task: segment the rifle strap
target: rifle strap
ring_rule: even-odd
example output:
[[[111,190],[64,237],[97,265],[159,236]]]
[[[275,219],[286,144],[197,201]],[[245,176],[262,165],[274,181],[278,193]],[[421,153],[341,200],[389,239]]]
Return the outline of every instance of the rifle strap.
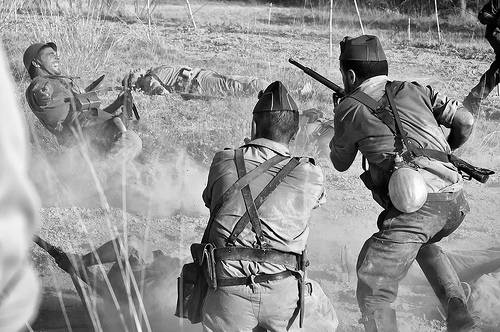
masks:
[[[219,197],[214,205],[214,207],[211,212],[209,221],[204,233],[202,240],[202,244],[208,242],[208,238],[211,226],[213,222],[217,216],[219,211],[223,204],[231,198],[235,193],[240,192],[242,188],[250,183],[273,166],[278,163],[286,159],[286,157],[279,155],[277,155],[272,158],[264,162],[257,167],[240,178]]]
[[[401,139],[410,156],[413,155],[413,147],[409,143],[407,133],[404,129],[399,115],[399,111],[394,100],[393,82],[387,82],[385,86],[385,90],[387,98],[389,102],[390,108],[394,118],[398,137]],[[397,91],[399,91],[402,89],[404,82],[398,82]]]
[[[300,162],[300,158],[292,157],[290,160],[276,175],[263,189],[256,198],[254,203],[256,208],[258,210],[268,197],[286,177]],[[230,245],[234,245],[237,238],[245,228],[251,219],[247,211],[238,221],[234,227],[232,232],[226,241],[226,246]]]
[[[382,100],[378,102],[374,99],[362,91],[358,89],[352,95],[347,96],[356,100],[368,108],[372,114],[384,123],[391,131],[395,135],[397,135],[396,125],[394,119],[391,114],[384,106],[384,102]]]

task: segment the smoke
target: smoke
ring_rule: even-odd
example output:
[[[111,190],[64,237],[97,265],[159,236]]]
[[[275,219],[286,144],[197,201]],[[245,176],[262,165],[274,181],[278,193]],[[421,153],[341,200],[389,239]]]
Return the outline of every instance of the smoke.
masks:
[[[207,170],[184,151],[180,150],[164,155],[161,159],[144,164],[137,161],[130,162],[125,165],[112,165],[102,157],[92,156],[92,166],[87,163],[77,148],[67,150],[54,156],[47,156],[35,153],[31,175],[42,198],[43,206],[76,206],[92,208],[102,207],[102,203],[99,198],[99,185],[102,189],[108,204],[112,207],[121,208],[129,212],[146,216],[167,216],[179,213],[191,216],[206,214],[207,210],[202,202],[201,195],[207,180]],[[92,168],[97,176],[98,185],[93,177]]]

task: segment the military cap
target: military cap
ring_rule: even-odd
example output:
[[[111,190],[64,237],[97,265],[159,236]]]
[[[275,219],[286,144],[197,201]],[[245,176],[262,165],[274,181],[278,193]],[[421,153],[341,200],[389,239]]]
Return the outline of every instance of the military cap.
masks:
[[[278,111],[293,111],[298,112],[298,108],[295,102],[288,92],[285,86],[279,81],[275,81],[268,86],[265,90],[259,92],[258,97],[259,99],[254,108],[253,113],[269,112]]]
[[[57,46],[56,44],[52,42],[47,42],[49,43],[35,43],[29,46],[25,51],[23,57],[23,62],[25,67],[28,72],[31,66],[31,63],[37,56],[40,50],[45,47],[50,47],[56,51],[57,53]]]
[[[341,61],[386,61],[386,56],[379,40],[376,36],[370,35],[363,35],[354,38],[346,36],[340,43],[341,52],[339,59]]]

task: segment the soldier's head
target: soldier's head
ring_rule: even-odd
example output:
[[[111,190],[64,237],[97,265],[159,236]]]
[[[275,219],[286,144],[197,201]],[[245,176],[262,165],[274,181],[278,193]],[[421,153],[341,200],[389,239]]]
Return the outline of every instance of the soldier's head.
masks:
[[[340,55],[340,69],[342,76],[344,87],[347,93],[349,93],[366,80],[375,76],[384,75],[388,75],[388,65],[384,51],[379,40],[376,36],[367,35],[363,35],[355,38],[345,37],[340,43],[341,52]]]
[[[299,126],[299,117],[298,108],[295,102],[292,98],[283,84],[279,81],[275,81],[268,86],[265,90],[259,92],[259,99],[255,106],[253,111],[252,132],[252,139],[261,138],[265,138],[288,145],[298,132]]]
[[[35,43],[29,46],[24,53],[23,60],[24,65],[32,79],[37,76],[42,75],[61,75],[60,64],[60,60],[57,51],[56,43],[50,42],[48,43]]]

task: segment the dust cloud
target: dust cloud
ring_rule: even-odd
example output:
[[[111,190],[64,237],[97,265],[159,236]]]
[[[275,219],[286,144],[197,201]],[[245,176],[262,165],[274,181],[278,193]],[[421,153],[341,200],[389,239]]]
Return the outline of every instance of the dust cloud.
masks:
[[[179,213],[190,216],[197,216],[207,214],[208,210],[204,206],[201,195],[205,186],[208,172],[206,168],[189,156],[186,151],[180,150],[170,153],[155,161],[144,164],[135,160],[124,165],[112,165],[102,157],[92,158],[91,164],[85,159],[77,148],[68,150],[54,156],[43,156],[35,153],[31,174],[41,197],[44,206],[75,206],[91,208],[99,208],[106,204],[112,207],[123,209],[130,213],[147,216],[167,216]]]

